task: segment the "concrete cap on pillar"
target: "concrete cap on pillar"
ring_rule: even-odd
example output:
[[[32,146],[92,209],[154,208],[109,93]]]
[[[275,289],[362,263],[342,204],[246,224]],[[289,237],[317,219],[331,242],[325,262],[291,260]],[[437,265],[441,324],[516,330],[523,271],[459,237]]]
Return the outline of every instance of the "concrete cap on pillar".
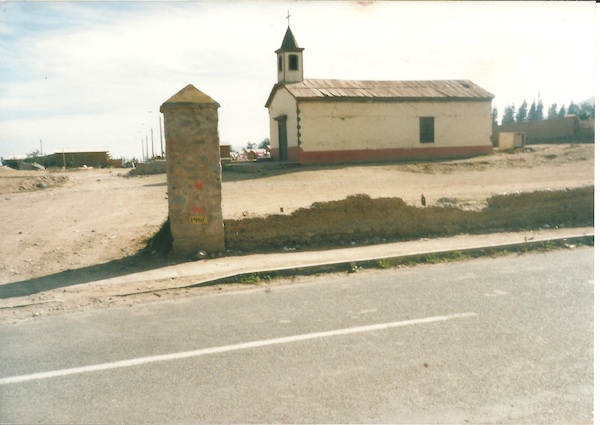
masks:
[[[163,109],[176,107],[197,105],[201,104],[217,108],[220,107],[219,103],[214,100],[209,96],[199,90],[191,84],[189,84],[161,105],[160,110],[162,113]]]

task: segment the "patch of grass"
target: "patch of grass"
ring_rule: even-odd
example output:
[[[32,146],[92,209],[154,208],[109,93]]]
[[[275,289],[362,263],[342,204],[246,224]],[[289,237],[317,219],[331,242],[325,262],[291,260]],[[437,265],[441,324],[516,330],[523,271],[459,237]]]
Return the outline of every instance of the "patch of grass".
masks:
[[[545,251],[549,251],[556,250],[562,247],[563,244],[556,241],[545,241],[541,243],[540,248],[541,250]]]
[[[450,251],[452,252],[435,253],[431,253],[421,257],[417,258],[417,263],[426,264],[435,264],[443,262],[445,263],[447,262],[462,261],[472,257],[468,255],[461,251]]]
[[[256,284],[267,281],[267,282],[282,276],[277,273],[267,272],[257,272],[255,273],[251,273],[240,276],[236,279],[236,283],[247,284]]]
[[[560,249],[565,247],[564,243],[560,241],[543,241],[535,243],[524,243],[520,251],[521,253],[541,251],[544,252]]]
[[[408,257],[398,262],[399,267],[400,266],[409,267],[413,267],[417,265],[419,263],[413,258]]]
[[[428,254],[423,257],[421,257],[421,262],[425,264],[435,264],[440,262],[441,260],[441,255],[432,253]]]
[[[376,260],[377,265],[379,268],[386,269],[393,267],[394,264],[393,264],[392,260],[384,258],[382,259],[380,259]]]
[[[452,251],[446,256],[444,258],[445,261],[460,261],[464,260],[468,258],[462,251]]]
[[[261,281],[261,277],[256,273],[253,273],[249,274],[243,275],[239,277],[238,282],[242,284],[255,284]]]
[[[510,254],[511,252],[505,249],[503,249],[503,250],[495,252],[495,256],[505,256]]]
[[[567,245],[562,241],[545,241],[537,243],[527,243],[515,248],[504,248],[500,250],[493,248],[489,248],[471,251],[456,251],[437,253],[430,253],[425,255],[413,257],[408,257],[397,259],[383,259],[375,261],[376,266],[382,268],[387,268],[393,266],[401,266],[410,267],[422,264],[435,264],[469,260],[470,259],[490,257],[495,258],[508,255],[512,253],[525,253],[544,252],[567,248],[573,248],[577,246],[594,246],[593,237],[588,239],[571,245]]]

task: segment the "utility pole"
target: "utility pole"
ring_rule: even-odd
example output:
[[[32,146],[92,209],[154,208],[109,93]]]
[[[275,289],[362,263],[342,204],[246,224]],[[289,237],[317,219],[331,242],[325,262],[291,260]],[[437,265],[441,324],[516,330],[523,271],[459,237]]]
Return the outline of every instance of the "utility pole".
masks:
[[[144,141],[145,140],[141,139],[142,147],[142,151],[141,162],[144,162]]]
[[[153,159],[155,155],[154,150],[153,132],[153,128],[151,128],[151,142],[152,152],[152,156],[151,158]]]
[[[146,161],[148,161],[148,156],[149,152],[148,147],[148,138],[149,137],[145,136],[146,142]]]
[[[163,141],[162,124],[162,120],[160,114],[159,117],[159,123],[160,139],[161,157],[164,158]]]

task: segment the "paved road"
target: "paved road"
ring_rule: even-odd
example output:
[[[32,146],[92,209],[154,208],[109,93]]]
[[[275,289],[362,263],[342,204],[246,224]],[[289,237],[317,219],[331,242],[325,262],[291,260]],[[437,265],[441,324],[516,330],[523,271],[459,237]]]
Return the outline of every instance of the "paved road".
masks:
[[[289,285],[131,307],[53,317],[34,322],[0,326],[0,422],[156,423],[245,422],[544,423],[592,423],[593,402],[593,247],[554,252],[355,273],[340,277],[326,276]]]

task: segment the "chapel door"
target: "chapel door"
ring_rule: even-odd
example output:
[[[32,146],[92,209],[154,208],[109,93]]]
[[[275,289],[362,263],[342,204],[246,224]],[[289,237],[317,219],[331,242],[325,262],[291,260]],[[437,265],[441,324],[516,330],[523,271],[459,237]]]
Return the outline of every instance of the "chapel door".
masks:
[[[279,156],[279,160],[283,162],[287,161],[288,157],[288,145],[286,124],[287,122],[287,117],[283,117],[278,120],[278,134]]]

